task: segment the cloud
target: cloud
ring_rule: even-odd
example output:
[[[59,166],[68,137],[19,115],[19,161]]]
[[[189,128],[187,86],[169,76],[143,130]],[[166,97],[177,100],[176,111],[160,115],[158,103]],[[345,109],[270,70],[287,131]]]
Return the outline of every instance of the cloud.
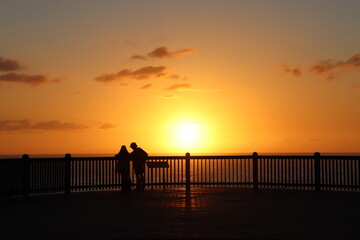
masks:
[[[174,84],[164,89],[164,90],[168,91],[177,90],[186,90],[191,89],[191,85],[186,83],[178,83]]]
[[[36,123],[32,125],[32,129],[43,130],[82,130],[87,128],[87,126],[70,122],[51,121],[46,121],[48,122],[42,122]]]
[[[7,58],[0,57],[0,71],[6,72],[11,71],[21,70],[22,69],[26,67],[22,65],[16,60],[14,60]]]
[[[134,60],[147,60],[147,57],[140,55],[134,55],[129,59]]]
[[[115,128],[115,126],[113,124],[109,123],[105,123],[103,124],[98,128],[101,129],[108,129]]]
[[[70,122],[52,121],[33,123],[29,120],[27,119],[23,119],[25,120],[6,120],[0,121],[0,131],[12,131],[33,130],[58,130],[67,131],[82,130],[88,128],[88,127],[82,124],[78,124]]]
[[[36,87],[50,82],[52,81],[48,79],[50,78],[46,75],[42,74],[36,74],[34,75],[22,73],[17,73],[12,72],[1,75],[0,76],[0,81],[7,82],[16,83],[20,83],[29,84],[31,88],[32,87]],[[57,82],[60,80],[58,79],[55,80],[51,82],[56,82]]]
[[[192,85],[185,83],[176,83],[172,85],[163,89],[163,90],[168,91],[184,91],[201,92],[209,92],[207,93],[217,92],[222,90],[224,89],[206,89],[196,88],[192,87]]]
[[[334,70],[345,69],[353,69],[359,71],[360,71],[360,53],[357,53],[345,61],[336,61],[332,59],[323,60],[319,61],[310,67],[310,71],[317,74],[321,74],[329,72]]]
[[[137,80],[155,78],[157,78],[166,77],[170,75],[166,72],[171,69],[165,66],[149,66],[141,68],[140,68],[134,71],[127,69],[122,70],[117,73],[113,74],[102,74],[95,78],[95,81],[103,82],[105,83],[114,81],[129,80]]]
[[[174,79],[179,79],[180,77],[180,76],[176,74],[172,74],[168,77]]]
[[[162,46],[163,47],[159,47],[153,50],[152,52],[148,53],[148,56],[154,58],[176,58],[181,57],[188,54],[194,53],[196,50],[193,48],[186,48],[176,51],[170,51],[168,47]]]
[[[142,89],[150,89],[152,86],[152,84],[147,84],[145,85],[139,88]]]
[[[340,78],[342,73],[346,71],[360,71],[360,53],[357,53],[345,61],[336,61],[332,59],[322,60],[318,61],[314,64],[310,65],[310,67],[291,67],[286,63],[281,63],[278,65],[282,73],[290,74],[296,77],[302,77],[306,73],[310,73],[318,75],[325,76],[328,81],[332,81],[332,80]],[[274,80],[282,77],[279,76],[270,78],[268,78]],[[306,71],[301,70],[306,68]]]
[[[159,96],[156,98],[165,99],[179,99],[180,97],[179,96],[169,95],[165,95],[163,96]]]
[[[295,77],[299,77],[303,75],[301,68],[290,68],[287,63],[281,63],[279,66],[282,72],[291,74],[292,75]]]
[[[27,119],[23,119],[25,120],[6,120],[0,121],[0,131],[13,131],[26,130],[31,129],[31,122]]]

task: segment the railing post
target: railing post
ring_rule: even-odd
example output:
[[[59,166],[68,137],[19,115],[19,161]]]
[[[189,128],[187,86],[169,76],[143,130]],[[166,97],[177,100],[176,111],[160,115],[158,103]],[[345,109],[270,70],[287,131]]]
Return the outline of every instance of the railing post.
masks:
[[[22,194],[23,198],[28,198],[28,197],[30,193],[30,161],[29,156],[28,154],[24,154],[22,157],[22,166],[21,164],[22,172]]]
[[[258,156],[257,152],[254,152],[253,155],[253,187],[254,189],[258,189]]]
[[[314,158],[315,164],[314,162],[315,170],[315,191],[319,191],[321,190],[320,173],[320,154],[319,152],[315,152],[314,154]]]
[[[65,153],[65,194],[67,194],[67,195],[71,193],[71,154],[67,153],[66,155]]]
[[[185,158],[185,164],[186,166],[185,165],[186,177],[186,191],[189,192],[190,192],[190,153],[188,153],[190,152],[186,153]]]

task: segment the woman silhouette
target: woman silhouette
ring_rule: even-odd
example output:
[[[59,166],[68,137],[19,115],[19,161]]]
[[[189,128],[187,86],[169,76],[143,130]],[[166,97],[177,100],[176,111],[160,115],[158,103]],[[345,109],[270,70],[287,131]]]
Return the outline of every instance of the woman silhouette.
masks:
[[[121,183],[121,191],[123,192],[127,192],[131,191],[131,185],[132,183],[130,177],[130,155],[125,145],[122,145],[122,146],[118,154],[117,154],[114,156],[118,159],[119,169],[120,167]]]

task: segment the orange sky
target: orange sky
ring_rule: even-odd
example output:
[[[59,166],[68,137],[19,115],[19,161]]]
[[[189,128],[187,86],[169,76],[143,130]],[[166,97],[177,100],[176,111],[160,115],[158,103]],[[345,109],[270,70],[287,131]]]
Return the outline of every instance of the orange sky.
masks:
[[[101,153],[116,153],[123,144],[127,146],[134,141],[151,154],[182,154],[189,151],[193,154],[260,152],[360,152],[360,53],[359,44],[360,1],[354,1],[195,1],[15,1],[0,1],[0,154]]]

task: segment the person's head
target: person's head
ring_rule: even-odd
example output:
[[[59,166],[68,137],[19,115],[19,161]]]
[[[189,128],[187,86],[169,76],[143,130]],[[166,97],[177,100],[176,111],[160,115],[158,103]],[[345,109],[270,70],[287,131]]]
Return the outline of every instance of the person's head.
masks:
[[[132,149],[136,149],[137,148],[137,144],[134,142],[133,141],[130,145],[130,146]]]
[[[126,146],[124,145],[122,145],[121,148],[121,150],[126,150]]]
[[[122,145],[120,151],[121,152],[128,152],[126,146],[124,145]]]

